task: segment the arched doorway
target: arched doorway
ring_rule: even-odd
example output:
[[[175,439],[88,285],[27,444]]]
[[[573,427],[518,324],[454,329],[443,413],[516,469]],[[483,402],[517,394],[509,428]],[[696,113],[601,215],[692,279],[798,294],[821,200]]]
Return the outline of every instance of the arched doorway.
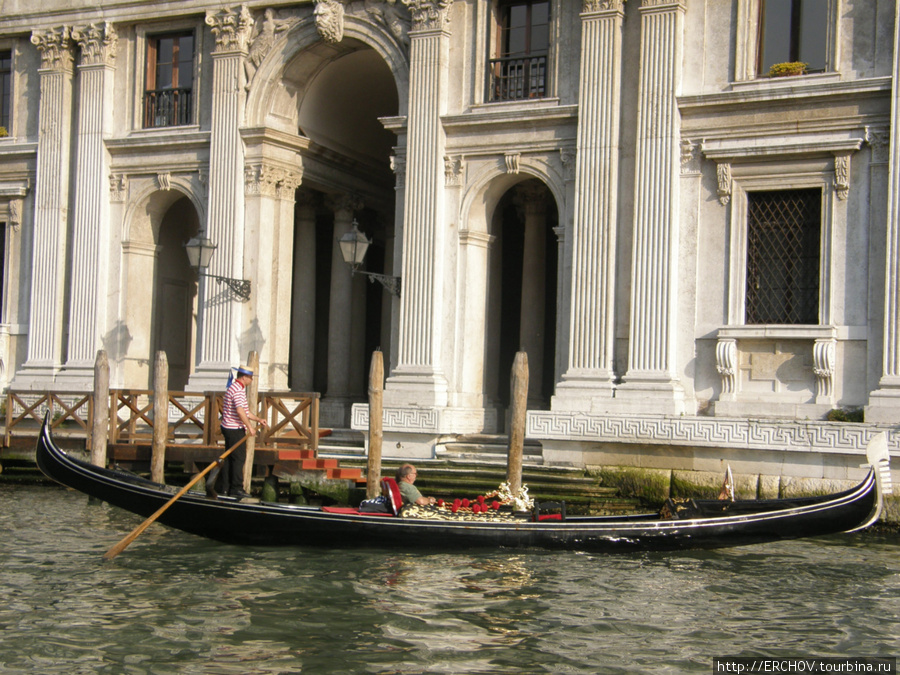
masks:
[[[486,373],[497,390],[486,392],[501,411],[499,419],[506,419],[502,413],[510,404],[509,377],[516,351],[524,351],[528,354],[529,370],[528,406],[532,409],[547,408],[553,392],[556,374],[554,370],[556,342],[558,270],[558,244],[555,229],[558,224],[558,211],[552,194],[543,182],[530,178],[510,188],[500,199],[492,219],[491,230],[496,239],[490,256],[489,311],[487,333],[489,363],[493,362],[497,370],[492,374]]]
[[[193,355],[197,310],[197,272],[189,266],[184,244],[199,231],[199,218],[193,205],[187,197],[181,197],[167,209],[162,218],[158,238],[158,253],[155,280],[153,287],[153,342],[152,355],[161,350],[166,353],[169,371],[169,391],[182,391],[186,388],[194,360]]]

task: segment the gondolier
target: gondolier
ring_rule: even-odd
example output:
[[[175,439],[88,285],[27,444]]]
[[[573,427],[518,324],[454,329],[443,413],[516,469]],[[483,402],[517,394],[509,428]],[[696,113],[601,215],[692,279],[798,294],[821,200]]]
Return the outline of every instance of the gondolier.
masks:
[[[228,388],[224,397],[221,422],[221,428],[227,449],[238,443],[238,447],[225,459],[220,476],[216,483],[217,493],[239,498],[249,497],[243,488],[243,473],[246,456],[246,444],[245,435],[256,432],[255,422],[265,426],[267,422],[250,411],[247,393],[247,388],[252,381],[254,374],[250,367],[242,366],[237,369],[237,375]]]

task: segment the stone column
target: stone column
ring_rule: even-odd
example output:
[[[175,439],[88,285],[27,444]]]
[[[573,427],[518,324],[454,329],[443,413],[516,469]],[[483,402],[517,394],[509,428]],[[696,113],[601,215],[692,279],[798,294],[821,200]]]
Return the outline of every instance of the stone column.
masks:
[[[552,405],[554,410],[592,409],[591,398],[609,398],[613,397],[616,227],[618,212],[619,122],[621,111],[622,28],[624,17],[624,0],[585,0],[583,4],[576,167],[574,226],[572,230],[571,301],[567,368],[556,390]]]
[[[320,411],[327,423],[333,426],[349,426],[349,418],[343,419],[349,411],[351,391],[351,364],[353,340],[354,278],[348,265],[344,262],[338,242],[342,236],[351,230],[355,212],[363,207],[362,200],[356,196],[346,194],[328,198],[328,206],[334,210],[334,228],[332,246],[331,284],[330,289],[326,398],[320,406]]]
[[[632,268],[628,371],[616,394],[617,399],[630,399],[636,412],[678,414],[684,411],[683,390],[675,374],[675,331],[677,323],[677,286],[680,154],[679,117],[676,98],[681,80],[684,6],[680,0],[643,0],[641,8],[641,51],[637,130],[635,209]]]
[[[516,198],[524,212],[525,231],[524,236],[521,307],[520,312],[520,350],[526,352],[529,373],[528,400],[530,407],[536,408],[541,401],[544,361],[546,301],[545,295],[546,263],[546,202],[547,192],[545,186],[539,183],[530,183],[525,187],[518,187]]]
[[[871,393],[865,411],[866,422],[895,423],[900,416],[900,135],[897,131],[900,126],[900,2],[895,10],[893,81],[891,93],[891,110],[888,200],[886,243],[884,250],[885,260],[882,373],[878,389]]]
[[[208,218],[205,234],[218,246],[209,265],[209,274],[243,279],[244,219],[244,160],[243,145],[239,132],[245,103],[243,62],[247,55],[247,43],[253,24],[249,9],[243,6],[216,12],[209,10],[205,19],[215,37],[215,47],[212,54],[212,90]],[[225,285],[201,277],[198,304],[198,342],[196,371],[190,376],[190,390],[210,390],[222,388],[228,368],[238,364],[242,357],[241,304]]]
[[[444,317],[442,285],[443,265],[446,257],[443,225],[444,153],[445,139],[440,117],[446,106],[449,41],[449,10],[452,0],[402,0],[412,14],[412,29],[410,33],[410,95],[407,130],[408,134],[402,256],[403,284],[400,315],[397,365],[385,387],[385,406],[420,405],[446,406],[448,401],[447,381],[442,369],[440,350]]]
[[[14,379],[13,388],[49,389],[61,365],[63,343],[69,191],[70,146],[72,115],[73,57],[70,30],[67,26],[33,32],[31,39],[41,53],[40,84],[39,128],[35,186],[35,204],[28,340],[26,361]]]
[[[68,348],[66,365],[59,378],[65,388],[79,390],[92,386],[96,353],[101,348],[106,328],[107,293],[110,253],[106,247],[109,241],[109,162],[103,139],[111,130],[114,105],[113,77],[118,38],[112,24],[104,23],[74,29],[71,37],[80,45],[78,108],[79,112],[76,142],[75,198],[73,202],[73,223],[71,237],[72,256]]]
[[[294,242],[292,310],[293,323],[291,327],[291,387],[294,391],[311,392],[314,388],[316,297],[316,204],[313,193],[302,189],[297,195]]]

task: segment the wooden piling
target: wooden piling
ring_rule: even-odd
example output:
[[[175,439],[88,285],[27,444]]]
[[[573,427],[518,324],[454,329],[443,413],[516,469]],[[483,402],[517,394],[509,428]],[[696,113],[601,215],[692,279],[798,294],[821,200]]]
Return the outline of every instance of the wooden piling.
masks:
[[[168,436],[168,365],[166,353],[159,350],[156,355],[154,370],[153,417],[151,460],[151,480],[160,483],[164,483],[164,469],[166,441]]]
[[[107,454],[109,427],[109,407],[110,403],[109,384],[109,367],[108,358],[105,350],[99,350],[95,360],[94,373],[93,416],[91,432],[91,460],[94,465],[104,467],[107,463]]]
[[[511,373],[510,423],[508,453],[507,481],[510,486],[513,495],[517,495],[522,485],[522,466],[524,446],[529,374],[527,352],[521,351],[516,354]]]
[[[367,498],[372,499],[380,494],[383,429],[383,380],[384,376],[383,357],[381,350],[377,350],[373,352],[370,370],[368,394],[369,400],[369,427],[367,473]]]
[[[258,415],[259,367],[259,355],[257,351],[250,351],[246,365],[255,373],[247,393],[249,410],[254,414]],[[243,476],[243,488],[245,492],[250,493],[251,482],[252,478],[254,457],[255,452],[256,434],[250,434],[246,442],[246,458],[244,463]]]

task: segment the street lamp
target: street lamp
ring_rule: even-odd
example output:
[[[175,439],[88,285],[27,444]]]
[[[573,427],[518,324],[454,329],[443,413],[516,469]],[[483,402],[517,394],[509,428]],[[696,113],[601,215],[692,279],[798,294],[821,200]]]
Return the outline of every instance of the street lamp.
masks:
[[[198,276],[202,276],[214,279],[221,283],[225,283],[231,291],[243,300],[248,300],[250,296],[251,282],[247,280],[237,279],[204,273],[202,270],[207,269],[211,258],[218,246],[207,237],[198,235],[185,243],[185,247],[189,262],[192,267],[197,269]]]
[[[364,233],[359,230],[357,221],[354,219],[351,230],[344,234],[339,240],[340,249],[344,262],[351,266],[351,273],[354,274],[358,272],[369,277],[370,284],[377,281],[395,296],[400,297],[401,278],[358,270],[371,243]]]

